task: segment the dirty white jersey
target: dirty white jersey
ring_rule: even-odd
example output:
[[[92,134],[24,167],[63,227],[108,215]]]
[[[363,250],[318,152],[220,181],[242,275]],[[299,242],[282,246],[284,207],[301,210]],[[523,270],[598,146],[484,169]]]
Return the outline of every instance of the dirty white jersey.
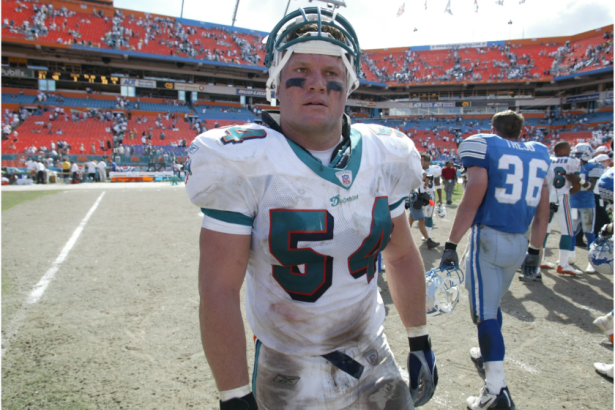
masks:
[[[425,172],[427,176],[428,181],[429,181],[425,190],[425,191],[429,193],[433,196],[435,192],[435,181],[434,183],[435,178],[441,177],[442,172],[442,168],[440,166],[433,164],[435,165],[430,165],[428,169]]]
[[[271,348],[286,354],[301,355],[322,355],[344,347],[355,346],[376,334],[385,319],[385,310],[377,288],[376,264],[378,252],[387,246],[393,227],[391,219],[404,213],[404,202],[409,193],[421,183],[420,157],[411,140],[400,132],[389,128],[364,124],[352,125],[349,155],[338,155],[327,167],[305,150],[275,130],[254,124],[244,126],[214,129],[198,136],[189,147],[186,188],[192,202],[203,210],[203,228],[226,233],[252,235],[252,244],[246,279],[246,306],[247,318],[255,336]]]
[[[551,157],[551,163],[548,174],[553,174],[548,178],[552,180],[552,189],[550,192],[550,197],[564,195],[568,195],[572,186],[570,182],[566,179],[566,175],[579,174],[581,167],[581,163],[579,159],[567,156],[565,157]]]

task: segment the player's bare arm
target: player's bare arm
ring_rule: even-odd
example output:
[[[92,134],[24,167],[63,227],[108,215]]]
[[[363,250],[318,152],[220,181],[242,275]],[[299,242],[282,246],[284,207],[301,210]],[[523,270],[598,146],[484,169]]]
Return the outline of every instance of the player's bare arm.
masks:
[[[531,227],[531,234],[530,245],[532,248],[539,249],[541,248],[545,238],[550,215],[549,194],[549,184],[546,178],[542,187],[541,196]]]
[[[482,202],[488,187],[488,172],[485,168],[474,166],[467,169],[467,178],[468,180],[465,192],[460,203],[449,237],[449,241],[455,244],[459,243],[464,235],[471,226],[476,215],[478,209]]]
[[[425,294],[426,296],[424,265],[419,251],[412,238],[408,222],[404,213],[392,220],[394,228],[392,232],[391,239],[383,253],[384,258],[387,269],[387,279],[393,300],[404,326],[409,327],[422,326],[426,324]]]
[[[437,203],[442,204],[442,195],[441,182],[441,178],[439,177],[435,177],[434,180],[434,184],[436,188],[437,196],[438,194],[438,199]]]
[[[249,384],[246,350],[246,337],[240,307],[240,290],[245,277],[250,251],[251,236],[221,233],[203,228],[200,235],[199,291],[200,297],[199,317],[202,342],[206,357],[215,379],[219,391],[231,390]]]
[[[566,174],[566,179],[571,183],[570,194],[574,194],[580,191],[581,189],[581,179],[579,175],[577,174]]]

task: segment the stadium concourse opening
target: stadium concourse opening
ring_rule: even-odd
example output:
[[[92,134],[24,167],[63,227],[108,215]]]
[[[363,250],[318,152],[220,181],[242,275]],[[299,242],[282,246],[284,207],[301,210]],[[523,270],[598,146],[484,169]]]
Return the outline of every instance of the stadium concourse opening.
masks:
[[[64,160],[77,166],[75,181],[87,182],[100,181],[102,172],[166,172],[182,179],[187,147],[196,135],[213,128],[260,122],[260,113],[269,107],[265,94],[267,71],[263,63],[266,32],[116,8],[109,2],[61,1],[30,3],[10,0],[2,2],[2,153],[3,183],[28,183],[43,162],[45,176],[62,173]],[[497,112],[510,109],[523,113],[526,121],[521,139],[540,141],[551,147],[558,141],[603,143],[610,141],[613,125],[612,37],[613,25],[570,36],[546,38],[363,50],[360,88],[351,95],[346,110],[354,122],[370,123],[395,128],[412,138],[421,152],[429,152],[436,161],[456,160],[456,150],[461,140],[478,133],[490,132],[490,118]]]

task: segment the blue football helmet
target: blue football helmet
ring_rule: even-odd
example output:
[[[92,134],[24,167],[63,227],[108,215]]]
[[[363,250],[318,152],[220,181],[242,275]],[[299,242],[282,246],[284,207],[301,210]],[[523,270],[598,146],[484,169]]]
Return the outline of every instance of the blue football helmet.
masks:
[[[582,160],[582,161],[587,162],[593,158],[593,155],[594,151],[591,145],[587,143],[579,143],[573,148],[572,152],[572,156]]]
[[[434,268],[426,273],[426,305],[428,314],[432,314],[437,312],[443,314],[452,312],[459,300],[459,290],[458,286],[464,281],[464,273],[458,266],[451,266],[444,268]]]
[[[589,261],[596,271],[602,274],[613,274],[613,236],[605,237],[600,236],[595,242],[590,245],[590,249],[588,253],[588,257]]]
[[[614,168],[610,166],[599,179],[597,183],[600,196],[603,200],[612,203],[613,201],[614,177]]]
[[[361,72],[360,49],[357,36],[353,28],[345,18],[337,13],[337,10],[332,11],[318,7],[299,8],[299,9],[286,15],[274,28],[268,36],[266,44],[266,54],[264,62],[269,71],[269,78],[266,85],[267,89],[267,99],[275,105],[275,100],[272,96],[272,90],[275,91],[279,87],[281,72],[293,53],[312,54],[320,54],[341,57],[347,71],[346,86],[348,96],[359,87],[359,76]],[[316,31],[301,34],[298,38],[291,38],[301,28],[312,23],[317,25]],[[344,35],[344,41],[337,40],[327,32],[326,26],[339,30]]]

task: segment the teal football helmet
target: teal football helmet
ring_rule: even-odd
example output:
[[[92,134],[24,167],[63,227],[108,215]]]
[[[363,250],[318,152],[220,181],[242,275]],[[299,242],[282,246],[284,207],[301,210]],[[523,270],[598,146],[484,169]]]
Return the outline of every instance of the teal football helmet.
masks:
[[[360,60],[361,52],[356,34],[349,22],[335,11],[326,10],[319,7],[309,7],[304,9],[300,8],[288,14],[276,25],[267,38],[266,47],[266,54],[264,62],[269,71],[269,78],[267,82],[267,99],[275,106],[275,99],[271,93],[279,87],[281,72],[293,53],[312,54],[321,54],[341,57],[347,71],[346,86],[348,96],[359,87],[359,76],[361,72],[361,64]],[[317,31],[304,33],[296,38],[292,38],[294,33],[302,27],[312,24],[317,24]],[[344,37],[344,42],[334,38],[324,29],[325,25],[340,30]]]

